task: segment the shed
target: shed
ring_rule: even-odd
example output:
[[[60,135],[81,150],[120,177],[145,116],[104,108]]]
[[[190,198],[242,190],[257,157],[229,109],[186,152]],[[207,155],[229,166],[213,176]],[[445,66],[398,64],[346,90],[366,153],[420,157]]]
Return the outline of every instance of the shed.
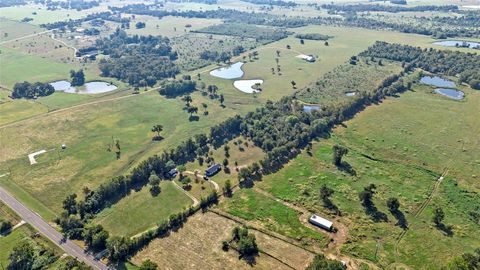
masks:
[[[221,165],[219,164],[215,164],[211,166],[205,170],[205,171],[206,176],[210,176],[209,177],[214,175],[219,171],[221,170]]]
[[[313,214],[309,219],[309,222],[314,225],[329,231],[331,231],[333,227],[333,223],[332,222],[317,215]]]
[[[178,175],[178,171],[175,167],[174,169],[172,169],[169,171],[165,173],[165,177],[169,179],[172,178],[176,177],[177,173]]]

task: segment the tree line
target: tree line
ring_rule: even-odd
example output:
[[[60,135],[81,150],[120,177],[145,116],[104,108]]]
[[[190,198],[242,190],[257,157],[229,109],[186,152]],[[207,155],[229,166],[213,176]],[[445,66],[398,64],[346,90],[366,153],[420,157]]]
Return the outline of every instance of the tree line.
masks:
[[[471,53],[465,53],[457,51],[431,49],[424,49],[407,45],[394,44],[378,41],[373,45],[359,55],[367,57],[373,57],[389,59],[391,60],[409,62],[411,66],[419,68],[432,73],[443,74],[450,76],[459,76],[459,83],[465,82],[475,89],[480,89],[480,55]]]
[[[202,33],[222,35],[237,36],[245,38],[252,38],[259,42],[264,44],[279,40],[288,37],[288,35],[292,33],[283,29],[261,27],[254,25],[242,23],[224,23],[222,24],[209,26],[192,32]]]
[[[332,38],[332,36],[320,34],[318,33],[306,33],[304,34],[297,34],[296,33],[295,38],[301,39],[312,40],[320,40],[325,41],[331,38]]]
[[[426,12],[430,11],[443,12],[457,11],[459,9],[457,5],[430,5],[408,6],[401,6],[373,4],[324,4],[320,6],[322,9],[326,9],[330,11],[341,12],[387,12],[391,13],[406,12]]]

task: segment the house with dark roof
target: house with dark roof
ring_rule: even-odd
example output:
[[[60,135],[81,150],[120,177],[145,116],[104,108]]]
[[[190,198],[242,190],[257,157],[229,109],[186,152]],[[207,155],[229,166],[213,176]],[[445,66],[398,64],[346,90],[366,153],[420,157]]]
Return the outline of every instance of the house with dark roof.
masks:
[[[214,175],[220,171],[221,169],[221,165],[219,164],[215,164],[211,166],[205,170],[205,175],[209,177]]]
[[[169,171],[165,173],[165,177],[168,179],[170,179],[176,177],[177,173],[178,175],[178,171],[175,167],[174,169],[172,169]]]

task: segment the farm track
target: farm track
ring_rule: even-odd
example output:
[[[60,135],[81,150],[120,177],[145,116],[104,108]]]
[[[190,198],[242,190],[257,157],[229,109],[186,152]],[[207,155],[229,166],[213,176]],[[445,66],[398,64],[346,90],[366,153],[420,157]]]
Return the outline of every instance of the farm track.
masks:
[[[20,37],[5,41],[1,42],[0,41],[0,45],[6,44],[12,42],[14,42],[20,40],[37,36],[54,31],[55,29],[50,29],[52,30],[47,30],[40,32]]]
[[[445,169],[445,170],[441,175],[436,181],[429,195],[425,201],[413,212],[413,216],[416,218],[423,212],[430,203],[434,196],[440,186],[440,185],[447,174],[449,169]],[[395,253],[398,257],[399,255],[399,247],[400,243],[404,237],[405,237],[408,232],[408,228],[402,231],[402,232],[397,238],[396,242],[395,243]]]

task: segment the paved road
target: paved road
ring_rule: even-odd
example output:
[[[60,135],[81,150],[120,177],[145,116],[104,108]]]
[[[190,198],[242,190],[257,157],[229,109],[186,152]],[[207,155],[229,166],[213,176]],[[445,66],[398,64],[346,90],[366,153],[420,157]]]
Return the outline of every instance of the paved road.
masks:
[[[2,201],[12,209],[26,222],[35,228],[42,234],[60,247],[70,256],[75,257],[79,260],[84,262],[90,266],[95,270],[105,270],[109,269],[106,265],[99,261],[95,260],[93,256],[85,254],[80,246],[69,240],[62,242],[63,236],[38,215],[26,207],[12,196],[4,189],[0,187],[0,200]]]

